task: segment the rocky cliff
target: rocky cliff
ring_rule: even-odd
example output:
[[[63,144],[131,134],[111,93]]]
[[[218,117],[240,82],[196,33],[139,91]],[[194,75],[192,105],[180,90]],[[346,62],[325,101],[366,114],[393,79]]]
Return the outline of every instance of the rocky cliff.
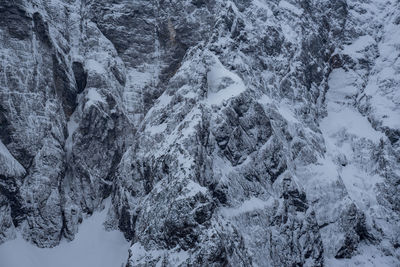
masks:
[[[132,247],[126,252],[127,266],[333,266],[348,264],[399,266],[400,259],[400,2],[396,0],[381,1],[341,0],[168,0],[0,0],[0,244],[14,238],[18,232],[27,240],[40,247],[55,247],[63,239],[72,240],[82,220],[100,208],[103,200],[110,197],[112,202],[105,224],[107,228],[121,230]]]

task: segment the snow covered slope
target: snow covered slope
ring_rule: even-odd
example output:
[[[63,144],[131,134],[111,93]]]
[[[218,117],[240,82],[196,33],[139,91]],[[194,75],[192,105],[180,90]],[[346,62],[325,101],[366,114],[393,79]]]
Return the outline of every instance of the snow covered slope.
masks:
[[[63,267],[85,267],[89,266],[106,267],[122,267],[126,261],[127,256],[126,252],[129,247],[129,243],[125,239],[120,231],[106,231],[103,224],[105,220],[110,202],[109,199],[106,203],[106,208],[100,212],[96,212],[90,217],[84,220],[79,227],[79,232],[71,243],[64,240],[56,247],[52,248],[39,248],[25,241],[21,236],[0,246],[0,252],[1,266],[14,267],[35,267],[39,266],[44,267],[52,267],[56,266]]]

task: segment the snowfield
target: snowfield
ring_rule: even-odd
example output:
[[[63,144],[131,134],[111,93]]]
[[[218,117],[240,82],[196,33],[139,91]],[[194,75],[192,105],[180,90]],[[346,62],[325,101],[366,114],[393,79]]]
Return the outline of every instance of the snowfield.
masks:
[[[0,246],[0,266],[9,267],[95,267],[121,267],[125,266],[129,244],[120,231],[106,231],[103,224],[106,218],[107,212],[111,202],[108,200],[104,209],[99,212],[95,212],[92,216],[85,219],[79,227],[79,231],[74,240],[70,242],[62,240],[59,246],[52,248],[39,248],[30,243],[26,242],[20,235],[15,239],[8,242]]]

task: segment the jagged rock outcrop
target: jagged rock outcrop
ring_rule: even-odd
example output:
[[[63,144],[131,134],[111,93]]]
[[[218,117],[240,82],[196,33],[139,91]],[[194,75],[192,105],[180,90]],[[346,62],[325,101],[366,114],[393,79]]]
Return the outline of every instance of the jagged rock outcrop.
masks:
[[[254,0],[250,1],[155,0],[147,1],[20,0],[0,1],[0,56],[3,62],[0,68],[0,243],[14,238],[17,232],[40,247],[55,247],[62,238],[73,239],[83,218],[99,209],[103,200],[111,196],[112,203],[106,223],[107,228],[119,229],[132,244],[127,256],[127,266],[333,266],[340,264],[364,263],[398,265],[400,261],[400,168],[399,56],[399,1]]]

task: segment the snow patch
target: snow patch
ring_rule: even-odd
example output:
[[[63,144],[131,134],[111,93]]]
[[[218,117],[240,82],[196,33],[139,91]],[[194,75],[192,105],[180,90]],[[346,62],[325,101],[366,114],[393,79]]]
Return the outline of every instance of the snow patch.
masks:
[[[294,123],[299,123],[299,121],[296,117],[295,114],[290,107],[290,104],[283,101],[279,103],[276,103],[273,99],[266,95],[262,95],[258,100],[258,103],[268,106],[271,105],[276,108],[280,115],[289,122]]]
[[[106,103],[106,102],[102,95],[94,88],[89,88],[88,93],[87,91],[86,99],[88,100],[85,105],[86,108],[99,102]]]
[[[361,115],[352,105],[352,99],[351,97],[357,93],[357,89],[354,85],[355,81],[354,75],[342,69],[335,69],[331,74],[328,81],[329,89],[326,96],[328,115],[327,117],[323,119],[320,125],[324,135],[331,138],[341,132],[346,132],[361,138],[365,138],[376,142],[385,136],[380,132],[374,130],[367,118]]]
[[[290,11],[295,14],[299,16],[301,16],[303,14],[303,10],[302,9],[295,6],[288,2],[283,0],[279,2],[279,7],[287,10]]]
[[[101,74],[105,74],[106,72],[106,71],[103,65],[97,61],[92,59],[90,59],[85,62],[85,70],[86,68],[89,72],[92,71]]]
[[[259,103],[263,105],[268,105],[273,104],[273,102],[272,98],[270,98],[267,94],[266,96],[265,94],[261,96],[258,100]]]
[[[336,102],[339,101],[343,101],[353,96],[357,93],[357,89],[355,85],[357,77],[355,73],[351,71],[346,71],[341,68],[337,69],[334,69],[329,76],[328,84],[329,88],[327,95],[328,101],[332,101]]]
[[[67,158],[69,159],[72,152],[73,140],[73,135],[76,130],[79,126],[79,122],[78,124],[75,120],[75,111],[70,118],[70,119],[67,124],[68,136],[65,143],[65,147],[67,154]]]
[[[335,111],[331,111],[327,117],[320,123],[321,129],[325,136],[332,137],[342,132],[357,136],[361,138],[365,138],[376,142],[385,136],[380,132],[374,130],[368,120],[359,113],[351,108],[343,107]]]
[[[285,39],[289,40],[294,43],[297,40],[298,36],[298,35],[294,29],[290,26],[286,24],[282,24],[281,26],[283,35],[284,35]]]
[[[353,165],[348,165],[342,169],[341,174],[342,180],[345,185],[347,191],[354,202],[363,210],[367,210],[373,206],[378,205],[378,203],[376,199],[374,190],[377,183],[383,182],[383,180],[380,176],[376,175],[369,175],[363,171],[357,168]]]
[[[263,9],[264,13],[265,11],[267,15],[267,17],[271,17],[273,16],[273,12],[272,11],[266,3],[262,1],[258,0],[254,0],[253,2],[253,6],[254,5],[259,8],[262,9]]]
[[[359,250],[360,254],[354,256],[350,259],[344,259],[326,258],[325,260],[326,266],[339,267],[345,267],[360,266],[366,267],[389,266],[398,266],[398,262],[394,256],[388,256],[384,255],[381,251],[376,248],[372,246],[364,246],[359,247],[358,252]]]
[[[146,264],[150,260],[154,259],[159,261],[153,266],[163,266],[162,264],[164,257],[168,258],[168,262],[174,266],[179,266],[185,262],[189,257],[189,253],[181,249],[176,248],[171,250],[163,250],[159,249],[151,250],[147,251],[140,243],[136,243],[130,248],[131,254],[130,261],[136,266],[142,264]]]
[[[118,267],[125,266],[129,247],[129,242],[126,241],[122,233],[118,231],[111,231],[109,232],[104,229],[103,223],[106,218],[108,208],[112,202],[108,199],[105,209],[84,220],[79,227],[79,231],[72,242],[62,241],[59,246],[52,248],[39,248],[27,242],[20,236],[15,239],[0,245],[0,266],[13,267],[75,267],[86,267],[90,266],[103,267]]]
[[[127,73],[129,84],[131,86],[135,87],[135,89],[137,88],[141,88],[145,83],[145,85],[149,84],[154,81],[154,75],[153,73],[149,71],[147,72],[143,72],[136,69],[129,69],[129,71]]]
[[[359,53],[365,50],[368,47],[377,43],[375,41],[370,35],[364,35],[366,36],[361,36],[351,44],[349,45],[345,45],[343,49],[343,53],[353,57],[358,58],[363,57],[362,53]]]
[[[381,39],[378,44],[379,57],[376,60],[370,76],[369,81],[365,89],[365,93],[369,97],[374,119],[382,123],[382,127],[388,127],[394,129],[400,129],[400,109],[399,105],[400,101],[400,92],[399,88],[400,80],[399,69],[398,67],[400,63],[399,57],[400,53],[400,27],[391,21],[396,18],[394,11],[399,9],[397,7],[389,6],[387,7],[390,11],[389,16],[378,18],[384,27],[379,30]],[[381,2],[386,4],[390,4],[390,0],[389,2]]]
[[[253,197],[243,202],[239,207],[229,208],[222,208],[221,213],[226,217],[234,217],[239,215],[257,210],[261,210],[265,208],[273,205],[274,201],[272,197],[265,201],[255,197]]]
[[[208,92],[208,97],[207,102],[211,105],[218,105],[222,103],[226,100],[233,97],[237,96],[245,91],[245,86],[241,78],[236,74],[226,69],[215,55],[213,55],[214,63],[210,68],[210,70],[207,74]]]
[[[208,189],[190,180],[188,184],[186,186],[184,190],[184,194],[175,199],[178,200],[184,199],[188,198],[193,197],[199,193],[206,194]]]
[[[0,139],[0,173],[1,175],[10,176],[17,176],[22,175],[26,172],[25,171],[24,167],[13,157],[7,148],[2,142]]]
[[[147,131],[152,135],[163,133],[167,128],[167,123],[161,123],[163,124],[155,125],[150,126],[152,127],[147,127],[146,130]]]
[[[295,117],[294,112],[290,109],[289,105],[287,105],[282,103],[280,104],[279,104],[277,108],[278,108],[279,113],[289,122],[295,123],[299,123],[298,119]]]

